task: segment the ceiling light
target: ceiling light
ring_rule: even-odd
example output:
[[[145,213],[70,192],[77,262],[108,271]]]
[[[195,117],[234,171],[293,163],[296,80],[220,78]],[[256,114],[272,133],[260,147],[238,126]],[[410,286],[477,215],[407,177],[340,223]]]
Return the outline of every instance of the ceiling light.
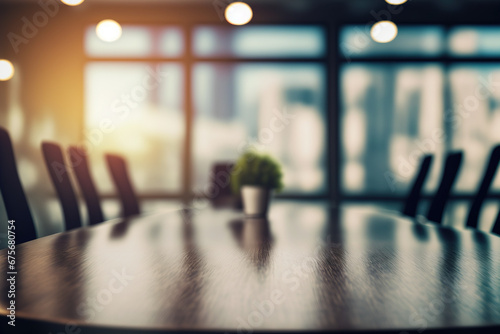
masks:
[[[253,16],[253,12],[251,8],[248,4],[241,2],[234,2],[227,7],[225,11],[225,17],[228,22],[234,25],[244,25],[250,22]]]
[[[384,0],[388,3],[392,5],[400,5],[408,1],[409,0]]]
[[[398,33],[398,28],[393,22],[389,21],[381,21],[374,24],[371,29],[371,36],[373,40],[379,43],[386,43],[390,42],[395,39]]]
[[[0,59],[0,81],[5,81],[10,80],[13,76],[15,71],[14,68],[13,64],[9,61],[5,59]]]
[[[85,1],[83,0],[61,0],[61,2],[67,5],[71,6],[75,6],[79,5]]]
[[[106,42],[112,42],[117,40],[121,37],[122,31],[122,29],[119,23],[113,20],[108,19],[100,22],[98,24],[96,28],[96,32],[98,37],[102,40]]]

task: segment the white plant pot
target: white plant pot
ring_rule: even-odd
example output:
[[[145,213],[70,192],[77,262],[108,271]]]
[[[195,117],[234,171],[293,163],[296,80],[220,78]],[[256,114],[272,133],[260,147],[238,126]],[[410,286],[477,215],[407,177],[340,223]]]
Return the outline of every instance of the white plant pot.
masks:
[[[245,215],[255,217],[265,217],[267,214],[270,199],[271,191],[270,189],[258,186],[250,186],[246,185],[241,187],[241,192],[243,204],[243,207]]]

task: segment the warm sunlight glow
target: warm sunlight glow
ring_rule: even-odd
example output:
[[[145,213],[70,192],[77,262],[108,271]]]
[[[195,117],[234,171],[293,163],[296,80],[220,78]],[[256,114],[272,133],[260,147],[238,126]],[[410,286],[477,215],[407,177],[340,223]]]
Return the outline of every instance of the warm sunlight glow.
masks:
[[[4,59],[0,59],[0,81],[5,81],[9,80],[13,77],[14,73],[14,68],[13,64],[9,61]]]
[[[388,3],[392,5],[400,5],[408,1],[409,0],[384,0]]]
[[[225,17],[228,22],[234,25],[244,25],[250,22],[253,16],[253,12],[251,8],[248,4],[241,2],[234,2],[227,7],[225,11]]]
[[[71,6],[75,6],[79,5],[85,1],[83,0],[61,0],[61,2],[67,5]]]
[[[379,43],[386,43],[390,42],[395,39],[398,33],[398,28],[393,22],[389,21],[381,21],[374,24],[371,30],[371,36],[373,40]]]
[[[113,20],[104,20],[99,23],[96,28],[96,32],[98,37],[102,40],[106,42],[113,42],[117,40],[121,37],[122,31],[122,29],[119,23]]]

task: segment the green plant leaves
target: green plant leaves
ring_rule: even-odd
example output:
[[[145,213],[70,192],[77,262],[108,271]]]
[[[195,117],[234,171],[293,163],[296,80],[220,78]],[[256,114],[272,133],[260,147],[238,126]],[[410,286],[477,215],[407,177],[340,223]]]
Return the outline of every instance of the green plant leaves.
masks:
[[[247,185],[261,186],[270,189],[274,189],[279,192],[283,189],[282,176],[283,176],[280,164],[269,155],[257,153],[253,150],[244,153],[237,161],[231,173],[231,185],[233,192],[238,193],[242,186]]]

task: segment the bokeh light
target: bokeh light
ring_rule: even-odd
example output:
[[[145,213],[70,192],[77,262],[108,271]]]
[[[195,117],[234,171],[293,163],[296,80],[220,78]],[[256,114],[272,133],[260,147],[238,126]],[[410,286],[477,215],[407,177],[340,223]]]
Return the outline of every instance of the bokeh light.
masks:
[[[390,42],[395,39],[398,33],[398,28],[393,22],[389,21],[381,21],[374,24],[371,29],[371,36],[373,40],[379,43],[386,43]]]
[[[10,80],[13,76],[15,71],[14,68],[13,64],[9,61],[4,59],[0,59],[0,81],[5,81]]]
[[[384,0],[388,3],[392,5],[400,5],[408,1],[409,0]]]
[[[106,42],[112,42],[117,40],[121,37],[122,31],[122,29],[119,23],[113,20],[108,19],[100,22],[99,23],[96,28],[96,32],[98,37],[102,40]]]
[[[253,16],[253,12],[251,8],[248,4],[241,2],[234,2],[227,7],[225,11],[225,17],[227,21],[231,24],[236,25],[244,25],[250,22]]]
[[[75,6],[79,5],[85,1],[83,0],[61,0],[61,2],[69,6]]]

